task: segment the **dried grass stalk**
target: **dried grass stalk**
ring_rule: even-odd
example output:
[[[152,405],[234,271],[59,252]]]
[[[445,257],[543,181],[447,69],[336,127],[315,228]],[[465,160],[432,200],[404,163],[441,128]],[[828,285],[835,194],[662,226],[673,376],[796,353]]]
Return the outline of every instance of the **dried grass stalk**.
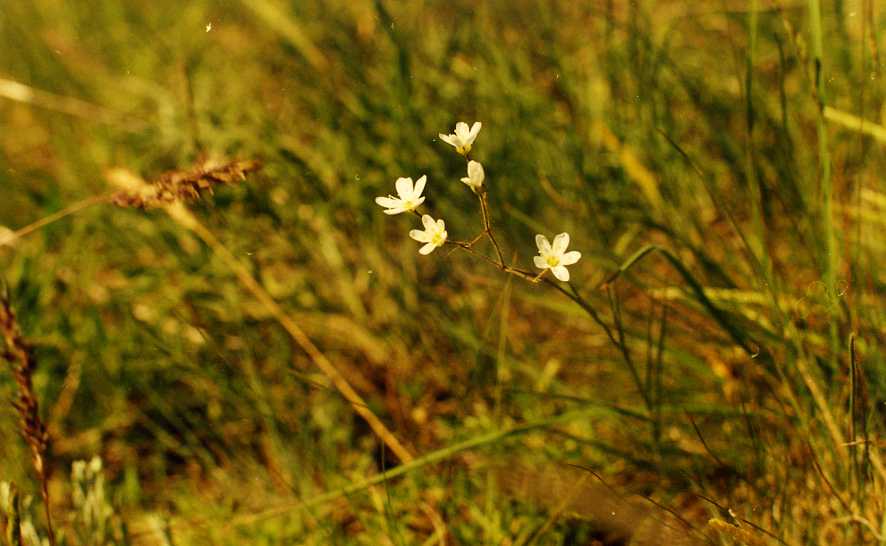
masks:
[[[55,545],[55,540],[52,523],[48,485],[49,468],[47,462],[50,440],[47,430],[39,414],[39,404],[33,388],[32,377],[36,367],[36,363],[31,346],[24,339],[14,313],[6,295],[0,295],[0,337],[5,341],[0,351],[0,357],[9,363],[15,381],[18,387],[18,395],[12,403],[20,418],[19,424],[21,432],[31,451],[32,462],[41,486],[41,494],[45,510],[50,544]]]
[[[247,174],[260,170],[261,162],[254,160],[236,160],[221,164],[207,162],[189,170],[178,170],[165,173],[149,183],[144,183],[141,179],[125,170],[114,170],[107,174],[111,182],[124,188],[112,195],[111,200],[114,204],[123,207],[146,209],[155,208],[178,202],[198,201],[204,193],[212,194],[216,186],[236,184],[246,179]]]

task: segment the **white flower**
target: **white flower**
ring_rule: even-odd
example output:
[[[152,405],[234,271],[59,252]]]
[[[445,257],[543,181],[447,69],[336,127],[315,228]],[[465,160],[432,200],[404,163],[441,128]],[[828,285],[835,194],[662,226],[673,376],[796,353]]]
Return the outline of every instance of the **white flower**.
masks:
[[[470,160],[467,166],[467,177],[462,177],[461,181],[470,187],[474,192],[478,192],[482,186],[485,179],[485,173],[483,167],[478,161]]]
[[[399,197],[395,197],[391,195],[384,197],[376,197],[375,202],[386,209],[383,213],[393,215],[414,210],[424,202],[425,197],[421,195],[426,183],[426,176],[422,175],[414,184],[412,178],[398,178],[395,184],[396,190]]]
[[[581,253],[577,251],[565,252],[570,240],[568,233],[560,233],[554,239],[552,246],[546,237],[540,234],[536,235],[536,243],[539,251],[539,255],[534,257],[534,263],[537,268],[542,269],[551,269],[554,276],[559,280],[564,282],[569,281],[570,276],[568,271],[565,266],[575,264],[581,257]]]
[[[422,216],[422,223],[425,230],[411,230],[408,235],[413,239],[424,244],[419,251],[420,254],[425,255],[430,254],[432,251],[441,246],[447,241],[448,234],[445,228],[445,222],[441,219],[435,220],[430,216],[426,214]]]
[[[449,135],[439,134],[440,139],[456,148],[456,151],[460,154],[465,155],[469,153],[474,142],[482,126],[481,122],[476,122],[469,128],[466,122],[457,122],[454,133]]]

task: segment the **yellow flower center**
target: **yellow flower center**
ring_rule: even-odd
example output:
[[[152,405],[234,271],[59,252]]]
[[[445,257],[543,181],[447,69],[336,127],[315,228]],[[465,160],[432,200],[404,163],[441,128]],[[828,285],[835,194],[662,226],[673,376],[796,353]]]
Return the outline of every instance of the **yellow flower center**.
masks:
[[[445,240],[442,233],[438,231],[433,234],[431,241],[434,245],[439,246],[441,246],[445,241]]]
[[[548,257],[547,255],[546,261],[547,265],[552,268],[558,266],[560,261],[558,257],[553,255],[549,255]]]

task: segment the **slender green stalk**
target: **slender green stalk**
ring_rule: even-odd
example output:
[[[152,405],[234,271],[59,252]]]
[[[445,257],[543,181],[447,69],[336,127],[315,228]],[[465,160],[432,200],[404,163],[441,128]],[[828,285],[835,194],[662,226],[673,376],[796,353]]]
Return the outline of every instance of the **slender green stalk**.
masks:
[[[832,317],[830,329],[832,363],[836,360],[838,341],[836,319],[837,308],[835,298],[835,239],[832,215],[833,193],[829,147],[825,114],[825,103],[823,65],[823,42],[820,0],[808,0],[809,20],[814,69],[814,96],[818,112],[817,123],[819,166],[818,172],[819,180],[820,215],[824,245],[822,261],[824,282],[827,290],[829,311]]]
[[[615,328],[618,338],[617,346],[621,351],[623,359],[637,388],[640,393],[650,419],[653,413],[653,407],[649,392],[645,389],[635,364],[628,349],[621,316],[621,312],[612,285],[607,285],[606,290],[612,312]]]
[[[764,270],[768,281],[771,268],[766,249],[766,226],[764,220],[764,197],[757,171],[757,165],[755,157],[755,124],[756,116],[754,104],[754,69],[756,56],[758,36],[758,0],[750,0],[750,8],[748,12],[748,24],[749,40],[746,58],[745,93],[746,109],[746,126],[745,161],[746,183],[751,196],[751,215],[753,228],[756,233],[756,237],[750,250],[754,253]]]
[[[713,317],[730,336],[737,345],[741,346],[746,353],[755,358],[762,351],[752,340],[748,339],[741,329],[735,325],[725,312],[715,305],[705,293],[703,287],[676,256],[671,251],[656,245],[646,245],[632,255],[612,274],[603,283],[604,285],[614,282],[618,277],[626,272],[643,258],[653,252],[661,253],[671,265],[684,279],[699,302]]]

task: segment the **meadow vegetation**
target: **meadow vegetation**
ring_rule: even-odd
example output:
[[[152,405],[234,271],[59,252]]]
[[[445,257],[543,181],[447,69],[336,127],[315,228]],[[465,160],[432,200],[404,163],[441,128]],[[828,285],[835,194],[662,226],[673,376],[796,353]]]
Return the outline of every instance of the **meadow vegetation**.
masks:
[[[0,17],[0,401],[0,529],[9,544],[124,545],[272,544],[455,545],[886,545],[886,353],[886,184],[885,7],[872,0],[557,1],[205,0],[178,2],[4,0]],[[492,229],[468,248],[446,243],[424,256],[409,233],[423,224],[413,214],[385,215],[374,199],[394,193],[395,179],[428,177],[420,212],[444,219],[449,241],[467,241]],[[565,283],[535,268],[536,236],[563,233],[581,255]],[[438,135],[481,120],[469,158],[483,164],[485,193],[472,192],[465,159]]]

